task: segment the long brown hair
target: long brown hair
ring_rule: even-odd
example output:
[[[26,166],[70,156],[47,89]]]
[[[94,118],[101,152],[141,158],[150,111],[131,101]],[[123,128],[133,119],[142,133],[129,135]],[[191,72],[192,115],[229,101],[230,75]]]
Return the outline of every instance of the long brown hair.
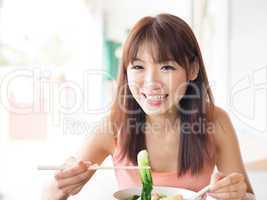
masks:
[[[186,69],[187,78],[193,63],[197,63],[199,67],[198,75],[196,79],[187,83],[189,83],[184,96],[179,102],[177,111],[180,117],[180,124],[186,123],[191,124],[196,123],[201,124],[200,130],[196,131],[191,128],[189,133],[182,129],[180,131],[180,142],[178,156],[178,174],[181,175],[189,171],[193,174],[198,174],[204,165],[204,161],[211,161],[212,158],[209,146],[210,142],[207,132],[207,123],[211,120],[214,106],[212,93],[210,89],[200,49],[197,41],[191,29],[187,23],[180,18],[176,16],[168,14],[160,14],[154,17],[148,16],[138,21],[131,30],[124,44],[122,58],[117,81],[117,85],[115,99],[111,108],[111,123],[116,129],[122,150],[121,158],[127,157],[132,163],[137,164],[137,155],[139,151],[146,148],[145,135],[142,126],[145,122],[146,116],[144,112],[132,95],[127,82],[127,67],[136,57],[138,51],[142,44],[146,43],[151,45],[152,55],[153,59],[158,62],[162,62],[170,60],[173,60]],[[199,98],[189,99],[187,96],[196,94],[195,87],[197,87],[199,92]],[[186,110],[194,110],[198,111],[193,113],[183,112]],[[129,124],[134,121],[135,125]]]

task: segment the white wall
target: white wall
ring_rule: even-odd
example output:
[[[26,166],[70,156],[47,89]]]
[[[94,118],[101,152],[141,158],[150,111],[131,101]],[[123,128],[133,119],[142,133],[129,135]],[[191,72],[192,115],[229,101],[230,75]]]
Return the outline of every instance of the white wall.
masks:
[[[231,87],[229,93],[229,106],[236,119],[235,120],[248,132],[257,134],[267,141],[267,108],[266,104],[267,100],[267,61],[266,57],[267,47],[267,22],[266,24],[267,16],[267,1],[261,0],[250,1],[248,0],[235,0],[231,2],[230,41],[230,64],[229,79]],[[265,151],[267,154],[267,147]]]
[[[267,61],[266,57],[267,47],[267,11],[267,1],[263,0],[257,0],[253,1],[247,0],[230,0],[230,5],[231,9],[230,14],[230,50],[229,54],[230,58],[229,62],[230,66],[228,76],[229,83],[228,100],[228,106],[231,112],[233,121],[238,133],[240,144],[244,161],[261,160],[267,158],[267,149],[266,145],[267,141],[267,70]],[[253,187],[258,199],[266,199],[266,172],[249,172],[249,176]]]
[[[156,0],[158,1],[150,0],[138,0],[134,1],[128,0],[103,0],[103,4],[106,16],[106,22],[108,25],[108,37],[120,41],[124,38],[126,30],[132,27],[134,23],[142,17],[149,15],[155,15],[164,12],[172,13],[181,17],[190,23],[191,19],[191,1],[185,0]]]

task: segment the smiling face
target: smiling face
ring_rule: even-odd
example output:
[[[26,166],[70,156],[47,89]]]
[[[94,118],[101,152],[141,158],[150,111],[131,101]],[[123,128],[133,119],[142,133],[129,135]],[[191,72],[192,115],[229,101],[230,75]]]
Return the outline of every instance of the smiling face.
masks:
[[[138,50],[136,58],[128,65],[127,70],[128,84],[131,92],[133,96],[143,110],[147,115],[164,114],[171,112],[175,112],[180,99],[182,98],[185,93],[187,85],[186,70],[176,62],[171,60],[164,61],[159,63],[154,61],[151,51],[152,50],[145,45],[141,45],[143,46]]]
[[[178,170],[178,174],[182,175],[190,171],[193,175],[197,175],[202,169],[207,161],[213,161],[213,157],[210,153],[209,145],[211,144],[207,133],[208,123],[214,119],[213,113],[214,109],[213,96],[209,84],[204,64],[198,43],[193,32],[188,24],[180,18],[173,15],[165,14],[161,14],[154,17],[148,16],[143,18],[134,25],[123,44],[120,68],[116,82],[116,89],[115,100],[112,106],[110,118],[112,123],[112,127],[118,134],[120,139],[122,150],[122,158],[126,157],[135,164],[137,164],[137,153],[142,149],[147,148],[147,137],[153,135],[145,133],[154,133],[155,127],[157,133],[179,133],[179,148],[177,166],[181,166]],[[173,142],[171,134],[166,134],[168,141]],[[194,130],[195,122],[198,126],[198,131]],[[188,134],[194,133],[194,137],[188,137]],[[186,131],[182,128],[186,125]],[[197,145],[187,145],[189,144],[199,144]]]

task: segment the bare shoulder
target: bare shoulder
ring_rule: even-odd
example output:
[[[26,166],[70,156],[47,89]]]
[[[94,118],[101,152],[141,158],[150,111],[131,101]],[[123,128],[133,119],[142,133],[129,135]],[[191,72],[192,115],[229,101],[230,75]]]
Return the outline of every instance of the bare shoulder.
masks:
[[[231,121],[228,113],[222,108],[218,106],[215,106],[214,109],[214,120],[215,122],[220,124],[222,123],[226,123],[226,124],[230,122]]]
[[[79,150],[78,155],[79,159],[84,160],[89,160],[93,162],[101,163],[107,156],[112,154],[114,150],[115,146],[114,143],[115,139],[115,135],[113,127],[111,125],[110,116],[108,115],[101,119],[102,120],[96,124],[92,130],[88,133],[84,140],[83,144]]]
[[[232,142],[237,140],[236,137],[236,133],[230,117],[228,113],[222,108],[217,106],[215,106],[214,109],[214,117],[213,124],[214,130],[213,130],[216,147],[220,149],[223,147],[225,147],[224,145],[228,143],[228,144]]]

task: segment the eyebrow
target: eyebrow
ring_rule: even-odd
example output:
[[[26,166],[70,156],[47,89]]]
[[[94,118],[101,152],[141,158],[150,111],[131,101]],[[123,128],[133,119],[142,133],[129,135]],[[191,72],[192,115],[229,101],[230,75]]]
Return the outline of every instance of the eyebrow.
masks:
[[[139,61],[144,62],[142,59],[138,58],[134,58],[132,61],[132,62]]]
[[[175,62],[176,64],[176,61],[172,59],[168,60],[159,62],[155,62],[158,64],[162,64],[171,62]],[[132,61],[132,63],[136,61],[140,61],[145,63],[145,61],[141,59],[136,57],[136,59],[135,57]]]

